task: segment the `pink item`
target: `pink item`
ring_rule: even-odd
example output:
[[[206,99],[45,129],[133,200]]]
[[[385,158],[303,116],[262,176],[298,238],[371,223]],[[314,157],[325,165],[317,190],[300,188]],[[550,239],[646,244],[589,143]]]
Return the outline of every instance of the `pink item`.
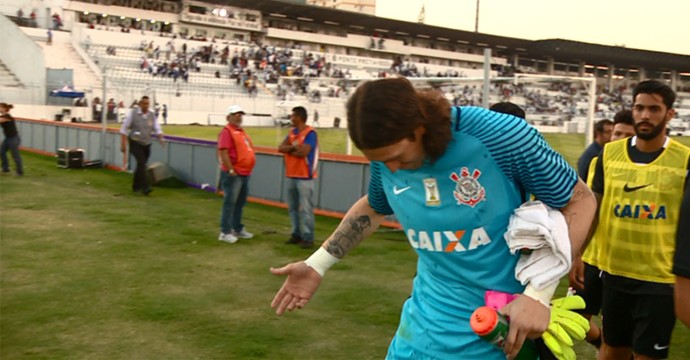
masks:
[[[515,294],[511,294],[503,292],[491,290],[487,290],[485,293],[485,305],[488,307],[497,311],[499,310],[519,296]]]

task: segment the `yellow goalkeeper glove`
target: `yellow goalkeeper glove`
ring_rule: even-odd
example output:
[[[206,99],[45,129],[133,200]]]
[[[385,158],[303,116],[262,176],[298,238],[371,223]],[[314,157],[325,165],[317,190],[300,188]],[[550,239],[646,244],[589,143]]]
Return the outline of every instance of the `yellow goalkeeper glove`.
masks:
[[[572,360],[576,358],[576,354],[572,348],[575,339],[579,341],[584,339],[589,328],[589,321],[579,314],[571,310],[577,310],[584,309],[586,305],[583,299],[579,296],[569,296],[557,299],[551,301],[551,318],[547,331],[541,336],[545,344],[559,360]]]

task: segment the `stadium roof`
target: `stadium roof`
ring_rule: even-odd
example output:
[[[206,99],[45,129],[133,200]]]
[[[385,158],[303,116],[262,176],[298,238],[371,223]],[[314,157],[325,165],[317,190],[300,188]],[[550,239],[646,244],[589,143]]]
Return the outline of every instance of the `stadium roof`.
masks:
[[[529,47],[531,54],[539,54],[543,56],[550,56],[557,60],[566,61],[582,61],[594,65],[603,65],[614,64],[618,67],[629,68],[636,68],[643,67],[648,69],[665,70],[677,70],[681,72],[690,72],[690,56],[653,51],[634,49],[622,47],[601,45],[560,39],[536,40]]]
[[[302,5],[294,2],[277,0],[205,0],[209,3],[257,10],[266,15],[271,14],[281,14],[290,19],[311,19],[315,23],[327,25],[335,22],[341,25],[372,33],[382,33],[376,29],[386,29],[391,37],[397,37],[396,31],[413,36],[420,34],[428,36],[430,40],[441,38],[450,40],[454,42],[458,40],[477,46],[502,46],[513,49],[521,49],[526,50],[531,41],[521,39],[471,32],[385,18],[355,12],[310,5]]]
[[[643,67],[649,70],[677,70],[681,72],[690,72],[690,56],[660,52],[594,44],[560,39],[539,40],[535,41],[466,31],[379,17],[324,7],[301,4],[293,1],[275,0],[205,0],[209,3],[258,10],[264,15],[280,14],[290,19],[309,19],[315,23],[346,26],[373,34],[381,32],[376,29],[388,30],[389,36],[397,37],[396,33],[409,34],[410,37],[423,35],[431,40],[457,42],[479,47],[488,47],[498,50],[499,55],[508,56],[514,54],[539,59],[551,57],[557,62],[572,63],[582,61],[594,65],[614,65],[618,68],[635,68]]]

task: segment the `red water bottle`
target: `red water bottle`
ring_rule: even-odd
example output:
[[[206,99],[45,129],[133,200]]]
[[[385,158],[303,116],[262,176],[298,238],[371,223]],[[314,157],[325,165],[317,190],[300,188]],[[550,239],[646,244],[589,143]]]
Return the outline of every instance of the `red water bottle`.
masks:
[[[475,310],[471,316],[470,321],[470,325],[473,331],[479,336],[497,347],[502,349],[508,333],[509,324],[506,318],[501,314],[489,307],[484,306]],[[527,338],[522,347],[515,360],[534,360],[538,359],[538,353],[533,342]]]

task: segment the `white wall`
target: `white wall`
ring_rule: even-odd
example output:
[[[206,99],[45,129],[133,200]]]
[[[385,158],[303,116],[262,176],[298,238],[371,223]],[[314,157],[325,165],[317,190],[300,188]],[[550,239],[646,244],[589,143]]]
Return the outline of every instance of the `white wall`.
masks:
[[[18,104],[15,103],[11,113],[15,117],[45,120],[55,120],[55,114],[61,114],[63,109],[70,109],[71,113],[70,118],[73,117],[79,118],[80,117],[85,121],[91,121],[91,107],[85,107],[55,106],[43,105]],[[69,123],[70,119],[69,119],[62,120]]]
[[[0,15],[0,38],[5,39],[2,43],[2,51],[0,51],[0,59],[4,64],[19,80],[24,86],[23,92],[28,92],[29,98],[25,101],[30,101],[41,104],[45,104],[46,90],[46,69],[44,56],[40,47],[36,44],[26,35],[12,22],[5,15]]]

